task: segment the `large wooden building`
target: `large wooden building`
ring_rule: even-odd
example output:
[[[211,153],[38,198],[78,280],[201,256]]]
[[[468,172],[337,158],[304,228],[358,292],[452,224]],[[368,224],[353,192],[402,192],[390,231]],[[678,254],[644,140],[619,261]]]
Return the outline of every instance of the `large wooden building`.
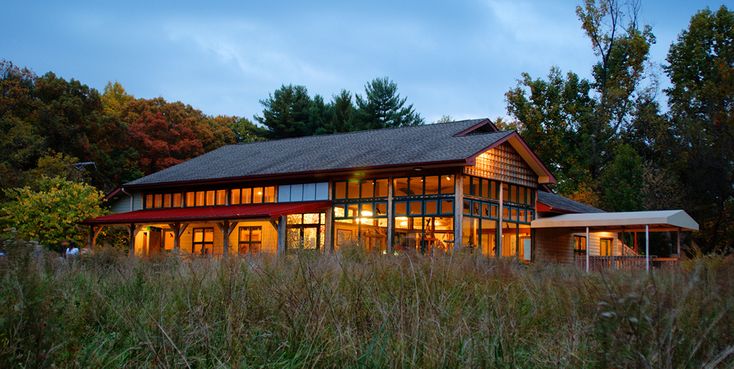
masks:
[[[622,242],[619,234],[624,231],[697,229],[697,224],[686,215],[674,222],[646,217],[584,224],[583,217],[610,213],[552,194],[546,186],[555,183],[555,178],[517,132],[500,130],[488,119],[480,119],[428,125],[286,139],[226,146],[177,165],[125,184],[110,195],[113,214],[85,221],[91,226],[90,245],[101,226],[124,225],[131,229],[131,254],[143,256],[169,252],[212,255],[281,254],[298,248],[330,252],[354,244],[377,253],[413,252],[426,254],[449,253],[460,248],[488,257],[515,257],[527,261],[540,260],[572,262],[581,254],[588,256],[619,256],[635,254],[631,246]],[[569,215],[581,216],[581,222],[549,224],[538,221],[551,218],[563,220]]]

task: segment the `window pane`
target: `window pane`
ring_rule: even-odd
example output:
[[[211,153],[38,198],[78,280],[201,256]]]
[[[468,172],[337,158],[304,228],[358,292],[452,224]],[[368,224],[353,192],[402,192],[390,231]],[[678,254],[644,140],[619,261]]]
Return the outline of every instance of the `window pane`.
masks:
[[[437,214],[438,208],[438,201],[436,200],[426,200],[425,203],[425,214],[429,214],[432,215]]]
[[[164,194],[163,197],[163,207],[168,208],[170,208],[172,204],[172,195],[170,194]]]
[[[475,218],[471,218],[465,217],[462,222],[462,245],[465,247],[475,247],[479,244],[478,233],[478,223],[479,219]]]
[[[480,181],[480,185],[481,197],[486,198],[489,196],[489,181],[486,179],[481,179]]]
[[[287,215],[287,224],[302,224],[302,214],[289,214],[291,215]]]
[[[375,216],[386,216],[387,214],[387,203],[385,202],[377,202],[375,205]]]
[[[425,177],[425,194],[428,195],[438,194],[439,188],[439,177],[437,176],[429,176]]]
[[[354,180],[347,182],[348,198],[353,199],[359,198],[359,182]]]
[[[328,183],[326,182],[316,183],[316,200],[326,200],[329,198],[328,191]]]
[[[411,201],[410,204],[410,215],[418,215],[422,214],[422,201]]]
[[[254,242],[261,242],[262,240],[262,234],[261,227],[253,227],[251,230],[250,240]]]
[[[471,213],[471,201],[467,200],[464,200],[463,205],[463,214],[468,215]]]
[[[200,191],[196,192],[196,206],[205,206],[205,192],[203,191]]]
[[[162,206],[162,194],[155,194],[154,197],[154,207],[157,208],[161,208]]]
[[[491,205],[491,217],[493,218],[497,218],[498,216],[498,206],[496,205]]]
[[[264,202],[269,203],[274,203],[276,198],[275,193],[275,187],[273,186],[269,186],[264,188]]]
[[[341,182],[336,182],[334,183],[335,189],[335,199],[345,199],[346,197],[346,182],[339,181]]]
[[[497,200],[498,198],[497,186],[497,182],[495,181],[489,181],[491,182],[490,193],[490,198]]]
[[[303,214],[303,224],[319,224],[319,213],[309,213],[307,214]]]
[[[371,203],[362,203],[360,206],[360,216],[363,217],[370,217],[374,216],[373,208]]]
[[[490,217],[490,215],[489,204],[485,203],[482,203],[482,217],[486,217],[484,218]]]
[[[442,200],[441,203],[441,213],[444,214],[452,214],[453,212],[453,204],[454,204],[452,200]]]
[[[213,229],[209,228],[207,229],[205,229],[204,236],[204,241],[207,242],[213,242]]]
[[[370,198],[374,197],[374,184],[372,180],[363,180],[361,184],[361,198]]]
[[[347,217],[357,217],[359,209],[358,204],[348,204],[347,207]]]
[[[226,205],[226,190],[217,190],[216,193],[216,204],[219,205]]]
[[[454,175],[445,175],[440,177],[440,181],[441,191],[442,194],[452,194],[455,192],[454,187]]]
[[[263,195],[264,197],[263,188],[261,187],[255,187],[257,188],[253,188],[253,203],[262,203],[263,201]]]
[[[388,180],[386,179],[379,179],[375,181],[375,197],[387,197],[388,195]]]
[[[343,205],[337,205],[339,206],[334,206],[334,217],[339,218],[345,217],[345,209]]]
[[[215,191],[207,191],[206,194],[206,204],[207,206],[211,206],[215,205]]]
[[[182,194],[180,193],[175,193],[174,195],[173,193],[172,206],[175,207],[181,207],[182,205]]]
[[[472,215],[476,216],[480,216],[481,214],[481,203],[477,201],[473,201],[475,202],[472,202]]]
[[[303,199],[303,185],[301,184],[293,184],[295,185],[291,185],[291,188],[290,201],[302,201]]]
[[[290,185],[281,185],[280,187],[279,185],[278,198],[278,202],[289,202],[290,200]]]
[[[252,203],[252,189],[250,188],[243,188],[241,191],[241,203],[244,204],[248,204]]]
[[[195,229],[194,232],[193,238],[193,242],[202,242],[203,240],[203,230],[199,229]]]
[[[240,189],[232,189],[230,195],[230,203],[234,205],[236,205],[240,204]]]
[[[247,242],[250,241],[250,229],[247,227],[240,227],[239,230],[239,240],[240,242],[245,241]]]
[[[145,207],[148,208],[153,208],[154,206],[153,199],[153,195],[151,194],[147,194],[145,197]]]
[[[393,196],[407,196],[408,194],[408,179],[406,178],[397,178],[392,182],[394,183],[393,188]]]
[[[423,193],[423,178],[421,177],[410,177],[409,180],[409,195],[422,195]]]
[[[191,207],[195,206],[195,199],[196,197],[194,192],[187,192],[186,195],[186,202],[185,206],[187,207]]]
[[[463,179],[463,191],[464,195],[471,195],[471,177],[469,176],[464,176]]]
[[[403,201],[396,201],[394,207],[395,205],[395,214],[396,216],[401,215],[407,215],[407,202]]]
[[[315,197],[316,187],[314,183],[310,183],[308,184],[304,184],[303,187],[303,196],[302,200],[305,201],[311,201],[315,200]]]

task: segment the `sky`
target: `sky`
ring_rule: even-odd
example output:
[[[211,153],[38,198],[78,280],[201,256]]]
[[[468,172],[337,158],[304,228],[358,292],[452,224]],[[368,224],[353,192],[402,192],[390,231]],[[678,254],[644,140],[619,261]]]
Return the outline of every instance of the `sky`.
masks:
[[[49,71],[68,79],[74,78],[101,91],[109,81],[119,81],[130,94],[140,98],[162,97],[170,101],[182,101],[210,115],[226,114],[251,118],[263,110],[260,101],[283,84],[305,85],[311,94],[320,94],[328,100],[342,89],[363,94],[365,83],[377,77],[388,77],[397,83],[399,91],[429,123],[447,114],[455,119],[507,116],[505,94],[525,71],[534,77],[545,77],[552,66],[587,77],[596,58],[574,12],[579,1],[567,0],[530,1],[524,0],[393,1],[320,1],[298,2],[258,1],[122,1],[112,2],[4,0],[0,10],[0,58],[31,69],[39,76]],[[657,41],[651,50],[652,69],[658,72],[662,88],[668,84],[661,67],[671,43],[688,25],[691,16],[702,8],[734,7],[730,2],[700,0],[679,1],[641,0],[640,23],[652,25]]]

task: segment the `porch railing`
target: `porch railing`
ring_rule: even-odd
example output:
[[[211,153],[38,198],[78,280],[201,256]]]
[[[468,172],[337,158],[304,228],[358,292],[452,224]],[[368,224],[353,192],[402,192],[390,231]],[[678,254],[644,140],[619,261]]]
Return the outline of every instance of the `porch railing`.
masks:
[[[645,270],[646,264],[646,258],[642,255],[634,256],[589,256],[589,271],[611,270],[615,269],[620,270]],[[651,256],[651,267],[656,268],[666,268],[675,267],[678,262],[678,258],[674,257],[663,258]],[[586,269],[586,257],[582,255],[577,255],[575,259],[576,266],[582,269]]]

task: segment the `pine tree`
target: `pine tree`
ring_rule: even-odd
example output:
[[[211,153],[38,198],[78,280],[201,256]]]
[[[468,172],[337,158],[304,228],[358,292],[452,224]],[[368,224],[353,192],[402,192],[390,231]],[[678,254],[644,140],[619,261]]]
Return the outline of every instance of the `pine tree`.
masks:
[[[357,111],[355,129],[374,129],[385,128],[420,125],[424,124],[424,120],[414,109],[412,104],[405,105],[407,98],[402,98],[397,91],[397,84],[386,77],[372,80],[365,87],[365,98],[357,94],[356,99]]]

